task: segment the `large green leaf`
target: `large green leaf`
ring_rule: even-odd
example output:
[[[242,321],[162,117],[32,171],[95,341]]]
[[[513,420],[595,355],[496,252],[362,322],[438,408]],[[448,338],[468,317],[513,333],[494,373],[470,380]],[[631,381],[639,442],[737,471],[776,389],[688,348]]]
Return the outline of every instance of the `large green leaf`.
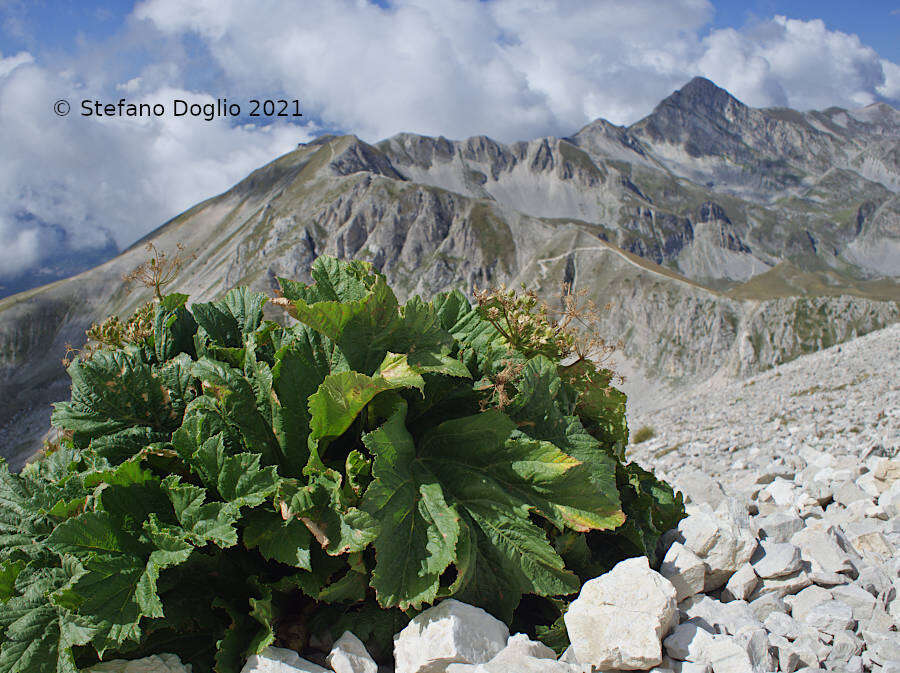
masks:
[[[302,522],[295,518],[291,518],[286,521],[274,511],[259,508],[250,512],[244,519],[243,542],[249,548],[257,548],[264,558],[307,570],[311,570],[310,544],[312,539],[310,532]]]
[[[60,502],[66,502],[85,495],[85,491],[79,481],[73,480],[60,485],[37,481],[18,475],[10,473],[5,461],[0,460],[0,559],[7,558],[11,553],[21,551],[37,551],[45,538],[53,531],[56,521],[49,512]]]
[[[192,315],[185,307],[188,299],[187,295],[175,293],[166,296],[154,307],[154,347],[157,361],[163,363],[181,353],[194,356],[194,346],[193,337],[197,330],[197,323]]]
[[[71,574],[63,568],[43,568],[20,573],[16,583],[17,594],[8,600],[0,609],[0,673],[78,673],[72,652],[72,646],[82,645],[90,641],[94,631],[81,618],[48,602],[48,595],[66,585],[71,579]]]
[[[524,366],[517,382],[518,392],[512,400],[507,410],[513,420],[520,424],[521,431],[533,438],[550,442],[564,452],[585,464],[598,497],[606,501],[606,506],[598,504],[598,512],[610,517],[603,527],[612,529],[623,521],[616,480],[616,460],[612,446],[605,451],[597,439],[586,430],[577,416],[573,414],[575,404],[565,392],[565,387],[556,370],[556,365],[544,356],[538,356],[529,360]]]
[[[76,360],[67,368],[72,382],[71,401],[55,404],[51,420],[56,427],[74,431],[76,442],[85,445],[93,438],[119,431],[130,426],[143,426],[162,431],[173,431],[178,425],[181,416],[169,405],[169,393],[163,383],[151,375],[151,369],[136,353],[119,350],[105,351],[97,352],[90,360]]]
[[[509,614],[523,592],[549,596],[577,592],[579,580],[567,570],[542,529],[529,519],[533,511],[553,522],[582,530],[611,526],[610,516],[622,522],[618,505],[591,488],[586,466],[548,442],[533,440],[516,431],[514,421],[497,410],[445,422],[430,431],[416,444],[403,423],[404,413],[399,411],[377,430],[364,437],[367,448],[375,455],[374,479],[367,492],[363,506],[379,521],[381,531],[376,541],[377,563],[372,582],[383,605],[406,607],[432,601],[439,592],[439,578],[451,562],[457,563],[457,591],[486,605],[501,595],[498,611]]]
[[[324,550],[332,556],[361,551],[367,547],[378,535],[379,525],[370,514],[350,504],[343,489],[341,475],[332,470],[325,470],[315,474],[308,484],[302,486],[295,480],[285,479],[280,484],[275,498],[285,521],[295,517],[305,524]]]
[[[16,579],[25,566],[25,561],[16,561],[0,562],[0,604],[4,603],[15,594],[14,590]]]
[[[242,437],[246,449],[261,452],[266,464],[277,465],[285,462],[282,452],[271,426],[258,409],[256,395],[251,384],[241,372],[220,362],[206,358],[202,358],[193,365],[192,370],[195,376],[202,381],[205,391],[216,397],[216,404],[222,411],[223,420],[238,431]]]
[[[295,300],[292,314],[300,321],[332,340],[340,349],[353,369],[364,374],[371,374],[381,361],[388,349],[388,338],[397,328],[400,322],[399,307],[396,297],[379,275],[365,298],[352,301],[320,301],[309,305],[301,299]]]
[[[323,256],[315,260],[310,270],[310,275],[315,283],[309,286],[285,279],[278,278],[284,297],[292,301],[301,300],[309,304],[322,301],[354,301],[364,298],[369,290],[372,278],[372,265],[366,262],[355,260],[344,262],[331,257]]]
[[[421,464],[415,462],[415,448],[412,437],[404,426],[405,410],[404,404],[381,428],[364,436],[365,445],[375,456],[373,471],[374,479],[366,492],[363,507],[380,523],[380,532],[375,542],[377,560],[372,580],[379,603],[385,607],[416,608],[435,599],[441,575],[453,560],[459,531],[459,517],[454,508],[446,504],[440,484]]]
[[[325,337],[306,326],[299,326],[293,330],[294,338],[278,350],[275,356],[276,363],[272,370],[274,390],[277,396],[276,408],[273,412],[273,425],[286,462],[286,474],[298,477],[309,458],[308,442],[310,430],[310,413],[308,407],[308,399],[319,387],[327,375],[335,369],[342,369],[338,363],[331,360],[327,354],[336,352],[333,344]]]
[[[163,608],[155,589],[160,569],[185,561],[191,548],[176,536],[151,528],[150,535],[141,539],[121,529],[114,518],[104,512],[86,512],[59,525],[48,538],[48,546],[61,554],[71,554],[81,559],[82,572],[68,585],[54,594],[54,604],[77,612],[89,620],[94,630],[92,640],[99,653],[108,648],[116,648],[128,641],[139,641],[142,634],[140,624],[142,617],[163,617]]]
[[[563,568],[562,560],[549,543],[543,530],[529,521],[529,511],[536,510],[557,487],[553,482],[566,479],[568,469],[560,470],[559,461],[568,458],[557,452],[509,439],[516,425],[504,414],[496,410],[444,422],[426,434],[419,447],[420,460],[436,475],[449,499],[480,529],[471,539],[477,544],[486,540],[494,548],[482,554],[494,564],[502,563],[505,573],[510,575],[511,592],[517,584],[538,595],[556,595],[578,590],[577,578]],[[566,492],[569,502],[577,502],[576,495]],[[584,500],[591,499],[582,489]],[[558,488],[567,492],[564,484]]]
[[[309,397],[310,431],[308,443],[310,450],[310,465],[314,468],[321,468],[320,445],[340,436],[347,430],[367,404],[382,392],[405,387],[424,387],[424,380],[407,364],[405,356],[388,357],[384,370],[379,370],[379,375],[369,376],[354,371],[342,372],[328,375],[314,394]]]
[[[262,503],[275,492],[279,482],[278,476],[274,467],[260,467],[260,458],[259,454],[242,453],[234,456],[230,456],[224,459],[217,481],[217,489],[221,498],[232,507],[256,506]]]
[[[207,502],[207,494],[204,488],[183,482],[175,475],[166,478],[162,483],[163,490],[171,501],[177,521],[192,544],[202,548],[209,541],[223,549],[233,546],[237,543],[237,532],[234,525],[239,517],[239,508],[230,502]]]
[[[434,307],[415,296],[401,308],[382,275],[372,273],[371,267],[356,264],[343,265],[324,262],[312,274],[317,284],[307,289],[291,288],[290,295],[294,302],[291,312],[294,317],[327,337],[339,347],[352,369],[363,374],[371,374],[389,351],[402,354],[421,353],[436,356],[447,355],[452,348],[453,339],[443,328]]]
[[[196,303],[191,306],[193,314],[201,329],[198,333],[198,340],[204,342],[207,337],[216,345],[223,347],[241,347],[244,337],[257,329],[262,321],[263,309],[267,299],[264,295],[242,287],[231,290],[219,301],[207,303]]]
[[[658,561],[656,550],[658,541],[663,533],[677,526],[679,520],[684,517],[683,497],[681,493],[675,493],[670,485],[660,480],[654,475],[632,462],[624,466],[620,464],[617,469],[617,477],[622,495],[623,508],[627,516],[625,524],[619,529],[616,543],[625,556],[646,555],[654,566]],[[633,547],[622,543],[627,539]]]

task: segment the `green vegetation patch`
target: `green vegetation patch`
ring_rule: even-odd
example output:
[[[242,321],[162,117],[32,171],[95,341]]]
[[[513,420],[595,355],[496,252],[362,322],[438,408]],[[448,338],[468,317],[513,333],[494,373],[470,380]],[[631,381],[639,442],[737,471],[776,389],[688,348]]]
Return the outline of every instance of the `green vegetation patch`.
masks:
[[[152,305],[151,327],[134,336],[124,329],[70,363],[71,399],[55,406],[52,423],[65,434],[60,446],[15,475],[0,460],[0,672],[73,673],[98,661],[172,651],[199,671],[238,672],[246,658],[273,643],[302,651],[313,637],[353,630],[380,659],[390,655],[391,637],[422,609],[449,596],[484,608],[518,629],[537,635],[561,649],[566,643],[558,621],[583,584],[626,556],[648,555],[654,564],[657,539],[683,516],[682,496],[623,456],[627,437],[623,394],[609,385],[610,375],[584,360],[562,365],[569,342],[550,319],[530,312],[531,301],[511,301],[517,326],[501,327],[497,303],[474,306],[458,291],[425,302],[416,296],[403,305],[369,264],[321,258],[311,268],[312,286],[282,279],[282,296],[274,301],[298,320],[290,328],[262,319],[266,296],[238,287],[218,301],[188,305],[188,296],[168,293]]]
[[[643,426],[634,433],[632,441],[635,445],[649,440],[657,435],[653,427],[647,426]]]

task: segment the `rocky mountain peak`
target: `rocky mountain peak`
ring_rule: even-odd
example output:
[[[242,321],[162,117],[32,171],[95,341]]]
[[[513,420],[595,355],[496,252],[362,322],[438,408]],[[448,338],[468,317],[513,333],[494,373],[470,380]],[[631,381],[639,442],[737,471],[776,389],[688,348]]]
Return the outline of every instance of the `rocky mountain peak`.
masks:
[[[665,99],[657,107],[657,111],[661,108],[672,106],[687,110],[694,110],[701,109],[709,111],[722,111],[731,106],[747,107],[727,91],[706,78],[697,76],[684,86]]]
[[[709,80],[701,77],[695,77],[683,87],[673,93],[658,104],[651,114],[630,127],[628,131],[642,140],[652,143],[683,144],[690,157],[728,154],[732,146],[738,146],[742,143],[737,137],[754,111],[727,92]]]

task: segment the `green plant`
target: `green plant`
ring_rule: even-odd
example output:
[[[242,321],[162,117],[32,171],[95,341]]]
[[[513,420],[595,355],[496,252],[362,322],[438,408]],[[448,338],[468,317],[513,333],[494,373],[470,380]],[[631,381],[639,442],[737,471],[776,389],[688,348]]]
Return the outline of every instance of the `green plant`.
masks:
[[[643,426],[634,433],[632,440],[634,444],[638,444],[648,440],[656,436],[655,430],[650,426]]]
[[[556,352],[534,353],[516,346],[457,291],[400,305],[384,280],[366,263],[320,258],[312,268],[313,286],[282,280],[282,296],[274,300],[299,321],[288,328],[262,319],[266,297],[239,287],[217,302],[188,304],[185,294],[164,295],[153,307],[152,334],[135,341],[110,342],[69,366],[71,399],[54,407],[53,422],[64,434],[63,446],[15,475],[0,462],[0,672],[71,673],[102,658],[174,651],[198,670],[238,671],[247,656],[273,643],[302,650],[312,635],[351,629],[381,656],[389,654],[390,639],[417,611],[448,595],[478,605],[559,649],[566,645],[561,616],[582,583],[628,555],[653,555],[658,537],[684,515],[680,496],[638,466],[622,462],[627,438],[623,395],[609,385],[611,374],[582,359],[563,366]]]

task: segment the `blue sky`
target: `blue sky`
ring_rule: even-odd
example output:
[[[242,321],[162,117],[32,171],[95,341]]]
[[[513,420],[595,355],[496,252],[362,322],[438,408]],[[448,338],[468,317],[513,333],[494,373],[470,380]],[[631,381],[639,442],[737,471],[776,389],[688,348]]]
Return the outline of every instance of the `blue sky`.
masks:
[[[483,133],[504,141],[570,134],[599,116],[624,125],[644,117],[663,98],[698,74],[706,76],[750,105],[820,109],[834,105],[852,109],[881,101],[900,106],[900,0],[851,3],[773,0],[542,0],[381,0],[378,4],[346,0],[145,0],[138,2],[0,0],[0,271],[0,280],[28,273],[57,255],[124,247],[192,205],[228,188],[256,167],[325,131],[349,132],[371,142],[405,131],[459,138]],[[86,118],[77,115],[79,100],[167,103],[166,115],[150,119]],[[242,104],[242,116],[209,121],[172,116],[170,106],[175,97],[205,104],[223,97]],[[246,115],[249,98],[300,98],[302,119],[254,120]],[[74,111],[67,117],[54,116],[52,105],[59,99],[69,100]]]
[[[740,27],[748,22],[765,20],[777,14],[803,20],[822,19],[829,29],[858,35],[864,43],[872,47],[883,57],[900,63],[900,0],[862,0],[858,2],[827,0],[732,0],[727,2],[715,2],[716,9],[711,28]]]

